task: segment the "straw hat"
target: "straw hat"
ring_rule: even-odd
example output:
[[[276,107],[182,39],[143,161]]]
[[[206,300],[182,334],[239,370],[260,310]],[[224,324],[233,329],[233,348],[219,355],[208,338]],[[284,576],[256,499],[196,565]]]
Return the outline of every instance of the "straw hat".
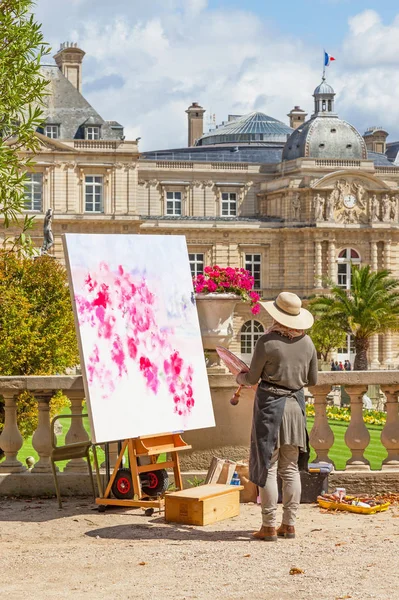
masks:
[[[279,323],[290,328],[300,330],[308,329],[313,325],[314,319],[312,314],[307,310],[302,307],[301,299],[295,294],[288,292],[281,292],[278,296],[275,301],[261,302],[260,303],[271,316]]]

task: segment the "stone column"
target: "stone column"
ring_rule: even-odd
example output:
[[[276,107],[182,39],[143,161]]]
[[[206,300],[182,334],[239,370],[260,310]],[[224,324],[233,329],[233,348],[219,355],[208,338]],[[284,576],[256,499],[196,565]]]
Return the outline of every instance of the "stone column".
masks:
[[[66,435],[65,440],[66,444],[70,444],[83,441],[89,440],[89,437],[83,425],[83,419],[75,417],[76,418],[71,418],[70,427]],[[80,415],[82,414],[83,392],[76,392],[76,394],[72,392],[68,392],[68,397],[71,403],[71,413]],[[76,458],[69,461],[65,467],[64,471],[76,471],[87,472],[87,465],[85,459],[81,458]]]
[[[392,358],[392,333],[389,331],[381,335],[383,335],[383,363],[385,368],[392,368],[393,363]]]
[[[391,267],[391,241],[390,239],[384,242],[384,268],[386,269],[390,269]]]
[[[35,397],[38,402],[38,408],[39,412],[38,417],[38,426],[32,438],[32,444],[39,456],[39,460],[32,469],[32,472],[43,473],[47,473],[51,472],[50,456],[52,448],[51,440],[50,417],[49,403],[53,393],[45,393],[35,392]]]
[[[379,352],[379,335],[375,335],[371,337],[370,342],[370,366],[372,370],[380,369]]]
[[[334,464],[332,460],[329,458],[328,453],[334,442],[334,434],[328,422],[326,412],[327,403],[326,398],[331,389],[331,385],[322,385],[309,388],[314,397],[315,417],[314,424],[309,436],[310,445],[314,448],[316,455],[315,462],[320,462]]]
[[[351,400],[351,420],[345,435],[345,443],[351,451],[352,457],[346,462],[346,470],[370,470],[370,463],[364,456],[364,452],[370,441],[370,435],[364,422],[362,410],[363,406],[362,401],[362,397],[367,388],[363,385],[356,385],[345,388]]]
[[[381,469],[384,470],[399,470],[399,410],[398,397],[399,391],[395,388],[383,386],[383,390],[387,397],[386,406],[386,414],[387,412],[386,424],[381,434],[381,442],[387,450],[388,454],[387,458],[383,461]]]
[[[314,287],[318,289],[322,288],[322,245],[321,241],[315,241],[315,278]]]
[[[337,261],[336,252],[335,240],[331,240],[329,243],[329,277],[334,284],[338,283],[337,282],[337,266],[336,259]]]
[[[23,444],[23,439],[19,431],[17,424],[17,410],[16,401],[17,397],[12,390],[2,392],[4,400],[4,410],[5,416],[4,427],[0,436],[0,447],[4,451],[6,458],[0,465],[0,472],[14,473],[26,471],[26,467],[17,459],[17,455]]]
[[[371,243],[370,241],[370,251],[371,263],[371,267],[373,271],[377,271],[378,269],[378,248],[377,243],[376,241],[372,241]]]

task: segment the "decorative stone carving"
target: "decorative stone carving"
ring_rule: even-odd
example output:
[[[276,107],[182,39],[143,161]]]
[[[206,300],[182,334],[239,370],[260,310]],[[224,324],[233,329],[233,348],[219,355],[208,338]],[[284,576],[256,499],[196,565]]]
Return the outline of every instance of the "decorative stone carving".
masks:
[[[330,222],[334,222],[334,211],[336,203],[336,195],[334,190],[328,197],[326,203],[326,220]]]
[[[390,222],[391,218],[391,202],[390,198],[388,194],[385,194],[382,199],[382,221],[385,222]]]
[[[399,199],[395,194],[391,199],[391,220],[395,223],[397,223],[399,218],[399,204],[398,206]]]
[[[300,218],[301,201],[299,193],[297,193],[292,196],[292,203],[293,219],[295,220],[299,220]]]
[[[380,205],[379,200],[375,194],[374,194],[370,200],[369,212],[370,216],[370,221],[373,222],[378,222],[380,219],[379,215],[380,209]]]
[[[319,193],[314,197],[313,201],[315,220],[318,221],[322,221],[324,218],[324,210],[325,200]]]

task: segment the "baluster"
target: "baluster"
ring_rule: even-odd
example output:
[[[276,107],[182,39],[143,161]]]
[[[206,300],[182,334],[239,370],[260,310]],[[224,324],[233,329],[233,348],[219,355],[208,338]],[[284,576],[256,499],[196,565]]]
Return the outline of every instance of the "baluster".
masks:
[[[113,442],[109,444],[109,456],[111,470],[115,465],[118,457],[118,444],[117,442]],[[104,460],[102,464],[101,462],[100,468],[106,468],[106,461]],[[105,451],[105,446],[104,449]]]
[[[71,418],[70,427],[65,438],[65,443],[68,444],[89,440],[90,439],[88,434],[84,427],[82,418]],[[71,403],[71,414],[82,414],[83,392],[68,392],[68,397]],[[70,460],[65,467],[64,471],[72,471],[87,472],[87,467],[86,460],[82,458],[76,458]]]
[[[333,461],[329,458],[328,453],[334,442],[334,434],[328,422],[326,412],[327,404],[326,397],[331,389],[331,385],[321,385],[309,388],[314,397],[315,417],[314,424],[309,436],[310,445],[314,448],[316,455],[314,462],[319,462],[332,464],[334,465]]]
[[[351,419],[344,438],[346,444],[351,451],[352,455],[346,464],[346,470],[370,470],[370,462],[364,457],[364,453],[370,441],[370,435],[363,419],[363,406],[362,397],[366,390],[365,386],[358,385],[356,386],[348,386],[347,392],[351,400]]]
[[[399,411],[398,396],[399,392],[396,388],[388,387],[387,389],[384,385],[384,392],[387,398],[386,405],[386,424],[381,434],[381,442],[387,450],[388,454],[387,458],[384,459],[381,469],[384,470],[399,470]]]
[[[16,403],[17,397],[13,391],[4,391],[2,393],[4,400],[4,408],[5,418],[4,427],[0,437],[0,446],[5,453],[6,459],[0,463],[0,471],[9,473],[22,472],[26,470],[26,467],[17,459],[17,455],[23,444],[23,439],[19,431],[17,424],[17,407]]]
[[[51,472],[50,456],[52,448],[51,439],[50,416],[49,402],[50,402],[52,396],[52,392],[43,393],[35,392],[35,397],[38,402],[38,426],[32,438],[32,444],[39,456],[39,460],[32,469],[32,472],[44,473]]]

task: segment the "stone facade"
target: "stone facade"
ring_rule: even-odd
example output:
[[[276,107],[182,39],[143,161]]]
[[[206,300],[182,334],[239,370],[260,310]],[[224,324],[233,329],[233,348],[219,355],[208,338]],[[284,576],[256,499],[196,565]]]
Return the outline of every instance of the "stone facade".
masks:
[[[42,149],[36,157],[35,173],[40,178],[29,185],[27,195],[27,212],[38,214],[33,236],[37,247],[42,246],[42,224],[45,211],[53,207],[54,254],[62,260],[61,235],[66,232],[97,233],[185,235],[193,273],[199,272],[207,265],[216,264],[250,268],[256,276],[256,284],[264,299],[274,298],[282,289],[293,291],[306,300],[313,294],[323,292],[332,280],[348,287],[350,274],[350,261],[372,264],[373,269],[387,267],[399,278],[399,168],[389,163],[379,166],[375,158],[337,159],[304,157],[272,163],[230,161],[211,158],[207,160],[159,158],[139,154],[137,141],[126,141],[120,134],[121,125],[100,119],[108,133],[106,139],[52,138],[38,133]],[[231,348],[245,355],[253,345],[257,334],[269,323],[265,312],[261,312],[254,321],[247,306],[239,305],[235,317],[236,335]],[[374,367],[399,363],[396,337],[388,336],[372,341],[371,358]],[[119,129],[112,140],[112,127]],[[73,92],[81,96],[72,82]],[[37,183],[37,196],[32,190]]]

